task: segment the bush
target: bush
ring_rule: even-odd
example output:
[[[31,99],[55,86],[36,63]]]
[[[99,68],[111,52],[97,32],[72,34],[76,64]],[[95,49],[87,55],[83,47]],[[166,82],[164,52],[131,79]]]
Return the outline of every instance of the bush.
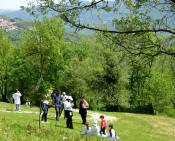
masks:
[[[168,106],[164,107],[163,112],[164,113],[169,116],[172,117],[174,117],[175,119],[175,108],[174,110],[173,105]]]

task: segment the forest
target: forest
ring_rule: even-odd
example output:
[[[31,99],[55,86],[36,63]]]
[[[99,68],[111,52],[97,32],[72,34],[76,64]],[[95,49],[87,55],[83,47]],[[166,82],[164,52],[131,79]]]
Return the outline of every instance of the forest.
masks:
[[[164,4],[160,1],[142,0],[135,5],[132,0],[127,0],[124,2],[121,0],[116,0],[113,5],[108,4],[107,1],[101,0],[88,3],[84,3],[77,0],[71,1],[67,5],[64,0],[60,5],[51,0],[39,0],[40,4],[35,7],[30,2],[29,7],[21,7],[32,15],[36,11],[46,15],[48,7],[59,14],[52,17],[41,20],[35,20],[33,25],[22,32],[18,43],[13,43],[3,28],[0,28],[0,100],[7,102],[11,102],[15,89],[19,89],[22,94],[22,101],[30,100],[33,105],[39,105],[48,89],[55,90],[60,89],[73,97],[75,103],[77,107],[80,95],[84,95],[90,106],[90,110],[130,112],[156,114],[164,114],[175,117],[175,40],[174,19],[175,5],[173,1]],[[79,19],[83,10],[97,10],[101,9],[107,12],[118,12],[120,3],[129,11],[127,15],[121,16],[118,18],[113,18],[112,23],[112,29],[102,22],[95,26],[89,23],[81,22]],[[65,24],[69,24],[79,30],[84,28],[92,30],[93,34],[85,34],[68,31]],[[166,15],[154,17],[150,14],[152,12],[151,7],[158,8],[157,12],[165,10],[169,10]],[[168,0],[162,0],[165,2]]]

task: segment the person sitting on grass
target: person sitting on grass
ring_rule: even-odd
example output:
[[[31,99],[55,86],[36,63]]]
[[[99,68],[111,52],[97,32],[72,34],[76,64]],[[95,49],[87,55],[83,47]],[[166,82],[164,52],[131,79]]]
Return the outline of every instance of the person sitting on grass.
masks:
[[[111,123],[109,126],[109,131],[106,136],[108,138],[117,139],[121,139],[116,135],[116,131],[113,129],[113,125]]]
[[[87,134],[90,134],[91,133],[91,129],[90,124],[91,123],[87,122],[85,124],[85,130]]]
[[[100,126],[99,128],[98,123],[96,119],[95,121],[94,119],[93,124],[91,128],[91,134],[94,135],[100,136]]]
[[[102,115],[100,116],[101,122],[101,128],[100,132],[101,136],[103,133],[105,136],[106,132],[106,120],[104,119],[104,115]]]
[[[80,131],[80,134],[84,134],[95,135],[100,136],[100,128],[97,123],[98,123],[96,119],[95,121],[94,119],[93,124],[91,128],[89,122],[86,122],[85,127],[85,131]]]
[[[80,131],[82,135],[83,134],[87,134],[91,135],[91,129],[90,124],[91,123],[87,122],[85,124],[85,131]]]

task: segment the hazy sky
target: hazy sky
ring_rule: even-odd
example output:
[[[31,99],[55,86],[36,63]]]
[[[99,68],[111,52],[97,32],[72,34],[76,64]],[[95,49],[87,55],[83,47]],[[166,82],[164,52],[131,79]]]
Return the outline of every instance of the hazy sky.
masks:
[[[21,4],[22,5],[26,5],[28,0],[0,0],[0,9],[2,9],[15,10],[20,9]]]

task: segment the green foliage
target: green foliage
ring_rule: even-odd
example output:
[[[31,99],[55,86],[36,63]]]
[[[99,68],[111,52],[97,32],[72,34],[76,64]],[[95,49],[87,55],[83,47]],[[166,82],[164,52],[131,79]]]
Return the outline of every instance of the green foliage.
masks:
[[[19,45],[18,44],[20,41],[20,37],[22,33],[30,27],[33,26],[33,21],[26,21],[22,20],[19,18],[10,18],[6,16],[0,15],[0,18],[14,23],[14,26],[18,27],[16,28],[18,29],[7,32],[7,34],[9,38],[15,45]]]
[[[44,21],[43,22],[39,21],[36,22],[34,27],[23,35],[22,52],[24,54],[26,61],[30,63],[32,68],[36,71],[33,78],[35,87],[39,87],[36,93],[41,93],[39,94],[34,94],[37,98],[38,101],[40,96],[46,94],[45,90],[46,90],[44,85],[46,82],[53,83],[51,87],[55,87],[55,79],[59,77],[58,74],[59,71],[62,67],[62,57],[60,52],[60,48],[63,43],[63,36],[64,30],[62,22],[57,20],[54,18],[52,19],[44,19]],[[36,97],[32,98],[34,100],[35,98]]]
[[[158,112],[162,112],[165,106],[171,105],[171,100],[173,97],[174,91],[174,87],[172,83],[171,78],[166,74],[157,72],[153,72],[155,73],[152,73],[151,77],[146,80],[145,89],[145,95],[147,96],[148,100],[148,102],[152,104],[154,109],[154,113],[156,114]]]
[[[31,92],[27,99],[33,102],[30,104],[34,106],[35,105],[39,106],[40,103],[42,103],[40,102],[46,98],[44,97],[48,92],[49,89],[53,89],[53,88],[52,84],[46,81],[41,81],[39,85],[37,86],[36,86],[35,90],[31,91]]]
[[[2,97],[2,98],[5,102],[7,99],[7,94],[8,82],[10,78],[9,77],[11,69],[10,63],[12,52],[11,53],[12,48],[12,44],[10,40],[4,30],[1,27],[0,32],[0,67],[1,65],[0,70],[0,93]]]
[[[175,103],[174,87],[175,81],[175,70],[174,57],[168,57],[162,54],[174,55],[174,36],[169,34],[165,35],[159,34],[155,32],[151,33],[143,33],[143,31],[154,29],[165,25],[169,22],[164,19],[156,19],[154,23],[150,15],[151,11],[150,7],[140,10],[147,4],[145,0],[136,3],[132,0],[122,1],[118,0],[114,2],[114,5],[108,5],[105,1],[98,6],[96,5],[90,6],[97,11],[101,9],[109,13],[120,11],[119,5],[122,4],[124,9],[129,11],[124,17],[121,13],[121,18],[114,18],[112,21],[116,31],[121,31],[129,34],[114,34],[98,32],[91,36],[67,32],[64,27],[63,20],[71,23],[76,26],[79,14],[83,11],[84,7],[83,2],[80,3],[76,0],[69,2],[76,10],[69,10],[64,1],[59,5],[54,5],[54,1],[42,1],[44,6],[48,4],[52,7],[57,8],[62,11],[67,10],[66,12],[60,12],[60,17],[46,18],[41,21],[35,21],[34,25],[29,27],[23,34],[17,47],[10,48],[10,52],[6,52],[4,57],[0,57],[1,64],[5,60],[8,65],[8,69],[3,68],[1,75],[6,79],[5,72],[7,72],[9,78],[6,93],[9,100],[14,89],[18,88],[23,94],[22,101],[29,99],[33,102],[33,105],[38,105],[43,98],[43,96],[47,93],[47,89],[51,88],[55,90],[59,88],[64,91],[69,95],[73,96],[74,102],[76,107],[79,102],[79,97],[83,94],[90,105],[90,109],[96,110],[129,111],[135,111],[132,109],[144,109],[143,112],[152,113],[143,107],[153,108],[155,112],[164,113],[173,116]],[[39,6],[35,10],[39,9],[42,13],[47,14],[47,9]],[[23,28],[30,25],[22,21],[17,25]],[[14,33],[10,33],[10,38],[15,39],[14,35],[22,33],[18,31],[14,31]],[[29,12],[35,12],[31,3],[32,9],[25,9]],[[141,31],[130,34],[129,31]],[[1,79],[1,83],[8,80]],[[0,44],[4,43],[0,38]],[[89,4],[95,4],[95,0],[93,2]],[[89,10],[86,6],[85,10]],[[158,1],[152,4],[157,4]],[[105,26],[105,29],[110,29]],[[79,26],[81,26],[81,20]],[[65,32],[67,36],[65,38]]]

